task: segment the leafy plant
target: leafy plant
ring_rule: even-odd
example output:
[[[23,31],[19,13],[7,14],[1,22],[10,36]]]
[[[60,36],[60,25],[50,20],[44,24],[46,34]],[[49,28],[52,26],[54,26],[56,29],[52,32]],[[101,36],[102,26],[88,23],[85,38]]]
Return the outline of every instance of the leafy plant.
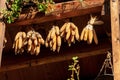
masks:
[[[43,2],[42,3],[38,3],[37,5],[38,9],[38,11],[42,11],[46,13],[46,14],[51,12],[52,11],[53,11],[54,6],[53,8],[54,2],[53,0],[45,0],[47,1],[43,0]]]
[[[43,3],[39,3],[38,5],[37,3],[38,11],[44,11],[44,13],[47,8],[47,4]]]
[[[8,10],[4,11],[3,14],[7,21],[7,23],[11,23],[14,22],[15,19],[19,17],[22,7],[21,3],[22,5],[22,0],[18,0],[10,1],[12,0],[7,0],[7,2],[6,2]]]
[[[11,23],[15,21],[14,20],[18,18],[22,10],[22,9],[25,5],[30,3],[31,2],[35,5],[36,5],[38,12],[42,12],[49,13],[52,11],[53,11],[53,5],[51,5],[55,3],[54,2],[53,0],[45,0],[47,1],[43,0],[44,1],[40,0],[6,0],[6,2],[7,10],[2,10],[2,12],[0,12],[1,13],[2,13],[7,23]],[[31,7],[33,7],[32,5]]]
[[[78,57],[77,56],[72,58],[73,62],[70,66],[69,64],[69,69],[67,70],[72,71],[71,76],[72,77],[66,80],[75,80],[75,75],[77,78],[77,80],[80,80],[79,75],[80,71],[80,67],[78,63],[79,63]]]

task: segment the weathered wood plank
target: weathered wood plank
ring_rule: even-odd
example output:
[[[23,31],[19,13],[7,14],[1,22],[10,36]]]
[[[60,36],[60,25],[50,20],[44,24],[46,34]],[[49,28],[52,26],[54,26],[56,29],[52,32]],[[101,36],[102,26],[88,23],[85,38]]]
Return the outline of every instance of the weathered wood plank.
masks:
[[[5,77],[6,73],[5,72],[1,72],[3,73],[0,73],[0,80],[6,80],[6,75]]]
[[[6,0],[0,0],[0,10],[6,9],[6,5],[5,4]],[[0,14],[0,19],[4,16]]]
[[[108,50],[110,50],[110,48],[103,48],[105,49],[101,49],[88,52],[85,52],[73,54],[66,54],[58,56],[51,56],[39,59],[33,60],[31,60],[27,62],[23,62],[22,64],[18,64],[9,66],[5,66],[0,68],[1,69],[0,72],[9,71],[22,68],[26,68],[27,67],[41,65],[51,63],[64,61],[67,60],[72,60],[70,59],[74,56],[78,56],[79,58],[83,58],[97,55],[104,54],[106,54],[104,53]]]
[[[6,5],[5,4],[6,0],[0,0],[0,8],[2,9],[6,9]]]
[[[4,37],[5,33],[5,24],[2,22],[0,22],[0,65],[1,67],[2,56],[3,44]]]
[[[20,21],[17,21],[13,23],[6,25],[9,26],[13,27],[16,26],[22,26],[26,25],[37,24],[50,21],[59,20],[67,18],[69,18],[77,16],[85,15],[90,13],[94,13],[101,12],[102,8],[102,3],[101,5],[91,6],[93,7],[85,8],[81,9],[68,12],[64,13],[63,12],[60,16],[52,15],[48,15],[40,17],[38,16],[37,18],[24,20]]]
[[[120,0],[119,1],[119,16],[120,14]]]
[[[83,1],[83,3],[82,3],[78,1],[72,1],[57,3],[55,5],[55,11],[54,11],[48,15],[46,15],[40,16],[41,14],[40,15],[38,11],[37,11],[33,13],[31,13],[31,17],[27,17],[28,12],[26,13],[23,12],[15,22],[15,23],[10,24],[7,26],[19,26],[28,25],[41,23],[50,21],[59,20],[61,19],[73,17],[87,14],[92,13],[101,12],[102,6],[104,2],[104,0],[97,0],[99,1],[93,0],[87,0]],[[36,16],[36,14],[39,15],[39,16]],[[84,3],[84,7],[82,4]],[[32,17],[33,16],[35,17]]]
[[[5,31],[5,24],[4,23],[0,21],[0,65],[1,67],[2,54],[3,47],[3,43]],[[6,5],[5,4],[6,0],[0,0],[0,11],[2,9],[6,9]],[[4,18],[2,17],[4,16],[0,14],[0,19]]]
[[[112,37],[112,43],[113,57],[114,72],[114,80],[120,80],[120,33],[119,18],[119,9],[118,0],[113,0],[115,1],[111,0],[110,0],[111,8],[110,6],[111,10],[111,23]]]

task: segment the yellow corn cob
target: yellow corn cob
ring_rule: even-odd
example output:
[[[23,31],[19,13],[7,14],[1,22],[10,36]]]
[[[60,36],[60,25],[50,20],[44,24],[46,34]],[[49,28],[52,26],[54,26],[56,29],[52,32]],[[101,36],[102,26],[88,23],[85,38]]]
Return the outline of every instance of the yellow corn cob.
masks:
[[[49,45],[47,41],[45,43],[46,48],[47,47],[49,46]]]
[[[71,42],[75,42],[75,36],[73,35],[71,35]]]
[[[88,29],[86,27],[84,37],[84,41],[87,41],[88,37]]]
[[[70,29],[67,30],[69,30],[66,35],[66,40],[68,40],[70,36],[70,31],[71,33]]]
[[[75,30],[72,30],[71,33],[74,37],[75,34]]]
[[[37,46],[38,45],[38,41],[37,38],[32,41],[34,41],[34,45]]]
[[[28,33],[27,31],[27,37],[31,37],[33,33],[33,31],[31,29]]]
[[[42,38],[42,37],[37,31],[36,34],[37,38]]]
[[[70,23],[67,23],[66,26],[66,30],[65,28],[66,33],[70,31]]]
[[[61,44],[61,37],[59,35],[57,38],[57,44],[60,48]]]
[[[32,41],[29,37],[28,41],[28,45],[32,45]]]
[[[51,34],[52,30],[50,30],[47,36],[46,40],[49,41],[50,39]]]
[[[56,25],[55,30],[57,35],[61,34],[60,33],[58,25],[57,27]]]
[[[15,42],[22,34],[22,32],[18,32],[15,37]]]
[[[53,46],[53,42],[51,40],[49,43],[51,50]]]
[[[73,23],[71,22],[70,24],[72,29],[74,30],[74,28],[75,30],[77,26]]]
[[[36,39],[38,40],[38,44],[41,44],[41,38]]]
[[[33,55],[35,54],[35,45],[33,43],[31,46],[30,54]]]
[[[60,32],[63,32],[66,28],[67,23],[66,23],[60,28]]]
[[[84,38],[86,28],[84,27],[82,31],[80,36],[80,40],[83,40]]]
[[[57,50],[56,49],[56,42],[54,42],[52,48],[53,51]]]
[[[26,33],[24,32],[22,32],[22,37],[25,38],[26,38]]]
[[[56,34],[53,39],[53,43],[56,43],[56,37],[57,39]]]
[[[36,39],[36,34],[34,33],[32,33],[31,38],[31,39],[35,40],[33,39]]]
[[[88,33],[88,41],[91,45],[93,38],[93,30],[90,30],[89,28]]]
[[[32,47],[32,45],[28,45],[28,47],[27,51],[30,52]]]
[[[79,40],[79,35],[78,28],[76,26],[75,32],[75,36],[76,40]]]
[[[43,38],[41,38],[41,44],[44,45],[45,41],[44,42]]]
[[[93,35],[94,41],[97,45],[98,44],[98,40],[95,30],[93,28]]]
[[[50,37],[51,35],[51,39],[55,38],[53,37],[57,35],[55,35],[55,30],[53,26],[52,31]]]
[[[21,49],[23,44],[22,41],[22,37],[21,35],[18,39],[18,49]]]
[[[62,31],[60,35],[62,37],[64,37],[65,33],[65,31]]]
[[[16,44],[16,40],[15,42],[14,40],[12,48],[15,48]]]
[[[17,54],[18,48],[18,39],[16,39],[15,44],[15,54]]]

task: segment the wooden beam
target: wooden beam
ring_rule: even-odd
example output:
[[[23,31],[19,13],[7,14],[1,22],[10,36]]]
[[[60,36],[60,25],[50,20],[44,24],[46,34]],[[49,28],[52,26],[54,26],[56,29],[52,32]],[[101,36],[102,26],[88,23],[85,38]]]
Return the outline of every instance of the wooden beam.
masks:
[[[1,67],[2,56],[3,44],[4,37],[5,33],[5,24],[2,22],[0,22],[0,65]]]
[[[6,9],[6,5],[5,4],[6,0],[0,0],[0,8],[2,9]]]
[[[1,20],[3,17],[2,13],[1,15],[0,13],[0,68],[1,66],[2,56],[3,44],[4,37],[5,31],[5,25]],[[6,5],[5,4],[6,0],[0,0],[0,11],[2,9],[6,9]]]
[[[73,10],[68,12],[63,13],[62,12],[60,16],[52,15],[40,16],[42,17],[38,16],[36,18],[30,19],[19,20],[13,23],[9,24],[6,25],[8,26],[13,26],[11,27],[17,26],[21,26],[35,24],[39,24],[45,22],[57,20],[66,19],[64,18],[69,18],[77,16],[85,15],[90,13],[94,13],[101,12],[102,8],[102,4],[103,6],[102,2],[101,4],[91,6],[83,8]],[[22,14],[21,15],[22,17]]]
[[[0,68],[0,72],[2,72],[14,70],[22,68],[30,67],[35,66],[47,64],[56,62],[60,62],[64,61],[71,60],[73,56],[78,56],[79,58],[83,58],[97,55],[106,54],[104,53],[108,50],[110,50],[110,48],[103,48],[105,49],[101,49],[92,51],[79,53],[73,54],[66,54],[58,56],[51,56],[38,59],[34,60],[26,61],[28,62],[23,62],[22,64],[18,64],[9,66],[5,66]]]
[[[113,58],[114,72],[114,80],[120,80],[120,33],[119,18],[119,14],[118,7],[119,9],[118,0],[110,0],[110,4],[111,8],[110,6],[111,12],[111,28],[112,32],[111,30],[112,34],[112,44]]]
[[[0,11],[4,9],[6,9],[6,5],[5,4],[6,0],[0,0]],[[0,19],[4,16],[0,14]]]

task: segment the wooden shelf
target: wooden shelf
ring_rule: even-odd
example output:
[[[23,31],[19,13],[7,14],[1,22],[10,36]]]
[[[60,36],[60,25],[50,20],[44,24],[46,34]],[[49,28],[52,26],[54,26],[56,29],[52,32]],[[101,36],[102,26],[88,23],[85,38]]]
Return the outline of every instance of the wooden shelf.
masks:
[[[86,46],[82,47],[78,45],[76,46],[78,47],[72,46],[74,47],[66,48],[66,47],[62,49],[66,49],[64,50],[66,51],[62,50],[61,51],[59,54],[55,53],[55,56],[52,51],[47,50],[46,52],[45,48],[43,52],[41,50],[41,53],[51,53],[48,55],[43,55],[41,58],[41,55],[37,57],[35,56],[29,56],[29,58],[26,57],[28,56],[18,56],[20,55],[16,56],[15,55],[13,56],[6,56],[5,60],[4,61],[4,57],[3,55],[3,60],[2,62],[4,66],[3,65],[0,69],[0,72],[11,70],[27,67],[33,66],[46,64],[49,63],[59,62],[67,60],[69,60],[73,57],[71,56],[79,56],[77,57],[81,58],[97,55],[102,54],[106,51],[110,49],[111,49],[111,45],[108,45],[108,41],[107,43],[103,43],[99,45],[95,46],[95,44],[92,45],[91,44],[91,48],[89,46],[88,48],[89,45],[87,45],[87,52],[86,50]],[[73,18],[71,17],[81,16],[83,15],[101,12],[103,3],[98,3],[94,5],[92,5],[92,4],[86,7],[82,7],[65,12],[62,13],[61,12],[59,16],[53,15],[39,16],[35,16],[35,18],[31,19],[17,20],[13,23],[9,24],[6,24],[7,27],[22,26],[37,24],[38,24],[51,21],[59,20],[67,18]],[[21,14],[20,18],[23,15],[25,14]],[[20,59],[21,57],[22,59],[22,60]],[[80,48],[81,50],[78,49]],[[89,50],[91,49],[92,49],[93,50]],[[1,33],[0,35],[2,35]],[[86,45],[86,44],[83,44],[85,45]],[[51,54],[53,55],[50,55]],[[12,62],[9,62],[10,61]],[[7,64],[8,63],[10,64]]]
[[[76,55],[72,54],[73,55],[64,55],[63,57],[63,55],[55,57],[51,56],[53,57],[48,57],[34,60],[29,61],[25,63],[23,61],[23,64],[19,64],[8,66],[2,67],[0,68],[0,72],[3,72],[13,70],[22,68],[35,66],[40,65],[49,64],[50,63],[59,62],[67,60],[72,60],[70,59],[74,56],[78,56],[79,58],[83,58],[87,57],[92,56],[103,54],[105,54],[106,51],[110,49],[111,48],[104,48],[106,49],[101,49],[92,51],[90,52],[76,53]]]
[[[70,60],[72,60],[70,59],[74,56],[78,56],[79,58],[83,58],[97,55],[104,54],[105,54],[105,52],[111,49],[111,44],[108,40],[104,39],[105,40],[101,40],[99,43],[99,45],[95,45],[94,43],[90,45],[86,44],[86,41],[84,44],[84,42],[82,43],[78,42],[78,43],[70,47],[69,47],[66,45],[65,45],[60,48],[62,48],[60,52],[61,53],[54,53],[48,49],[49,50],[43,49],[41,49],[41,53],[40,52],[39,56],[34,56],[26,55],[28,56],[23,55],[19,55],[15,56],[14,54],[11,56],[7,56],[3,57],[2,65],[4,65],[0,68],[0,72],[2,72],[12,70],[28,67],[34,66],[47,64],[50,63],[60,62]],[[44,55],[41,54],[43,54],[44,52]]]
[[[76,9],[72,9],[68,8],[71,6],[66,6],[67,8],[64,12],[60,12],[60,15],[58,16],[54,15],[50,14],[52,15],[40,16],[36,16],[35,18],[31,19],[18,20],[13,23],[9,24],[6,25],[9,26],[13,26],[11,27],[16,26],[22,26],[26,25],[37,24],[50,21],[59,20],[67,18],[71,18],[72,17],[84,15],[92,13],[101,12],[103,3],[105,1],[101,0],[100,1],[96,1],[97,3],[96,4],[92,4],[85,7],[78,7],[81,6],[77,4],[75,5],[74,3],[73,7],[74,5]],[[55,5],[57,5],[59,4],[64,5],[62,3],[59,3]],[[23,15],[22,13],[20,17],[24,15],[24,13]],[[74,2],[76,1],[72,1],[70,2]],[[61,9],[57,10],[58,11]],[[86,1],[87,3],[87,0]]]

